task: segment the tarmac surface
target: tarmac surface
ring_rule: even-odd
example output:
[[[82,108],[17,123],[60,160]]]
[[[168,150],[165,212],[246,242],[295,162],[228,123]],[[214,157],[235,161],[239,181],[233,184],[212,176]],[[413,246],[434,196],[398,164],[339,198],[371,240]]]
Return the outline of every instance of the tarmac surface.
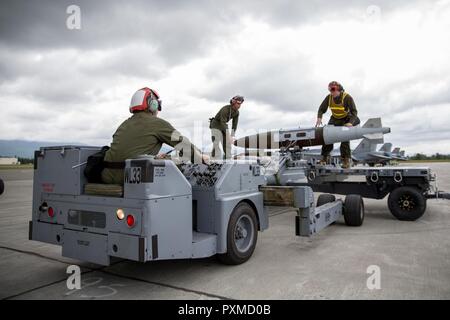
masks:
[[[31,218],[32,190],[32,170],[0,170],[0,176],[5,182],[5,193],[0,196],[0,299],[213,299],[450,299],[450,200],[428,200],[426,213],[420,220],[413,222],[398,221],[388,211],[386,199],[380,200],[365,199],[366,217],[362,227],[347,227],[342,220],[310,238],[295,237],[294,219],[295,212],[288,208],[270,208],[270,228],[259,234],[257,247],[252,257],[247,263],[237,266],[224,266],[214,259],[163,261],[144,263],[121,261],[109,267],[105,267],[61,257],[61,247],[28,240],[28,222]],[[440,189],[450,192],[450,163],[419,164],[429,165],[437,175]],[[82,290],[69,290],[67,286],[67,267],[74,264],[79,265],[82,271]],[[380,289],[369,289],[367,283],[372,274],[367,271],[374,268],[380,271]]]

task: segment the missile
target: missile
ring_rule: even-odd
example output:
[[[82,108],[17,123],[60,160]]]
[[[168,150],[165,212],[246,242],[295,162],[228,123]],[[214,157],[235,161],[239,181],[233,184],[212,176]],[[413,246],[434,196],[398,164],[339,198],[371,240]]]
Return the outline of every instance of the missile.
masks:
[[[372,140],[383,141],[383,135],[390,132],[390,127],[382,127],[381,118],[371,118],[362,127],[358,126],[351,127],[335,126],[329,125],[322,127],[299,128],[274,130],[247,136],[235,140],[234,145],[249,150],[253,149],[264,150],[270,150],[295,147],[307,147],[361,139],[366,138]]]

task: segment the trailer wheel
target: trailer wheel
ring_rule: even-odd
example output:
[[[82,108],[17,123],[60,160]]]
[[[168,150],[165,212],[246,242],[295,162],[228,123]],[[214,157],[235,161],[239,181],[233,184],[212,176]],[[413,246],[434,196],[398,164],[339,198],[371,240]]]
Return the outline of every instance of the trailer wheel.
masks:
[[[316,206],[318,207],[327,203],[330,203],[336,201],[336,197],[334,195],[330,194],[322,194],[318,197]]]
[[[388,198],[388,206],[393,216],[402,221],[414,221],[421,217],[424,213],[426,209],[426,199],[424,195],[417,188],[404,186],[394,189],[390,194]]]
[[[351,226],[361,226],[363,222],[365,214],[363,198],[359,195],[347,195],[345,199],[344,206],[344,218],[346,225]]]
[[[3,194],[4,190],[4,183],[2,179],[0,179],[0,195]]]
[[[223,254],[218,255],[220,261],[226,264],[233,265],[241,264],[247,261],[252,255],[256,245],[258,232],[257,229],[257,223],[256,214],[253,208],[249,204],[242,202],[235,207],[232,214],[231,214],[227,230],[227,252]]]

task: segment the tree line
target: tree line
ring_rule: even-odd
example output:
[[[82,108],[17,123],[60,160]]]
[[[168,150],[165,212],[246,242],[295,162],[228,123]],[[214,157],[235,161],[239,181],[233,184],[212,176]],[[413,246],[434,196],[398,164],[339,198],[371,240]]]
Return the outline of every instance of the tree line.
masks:
[[[437,153],[430,156],[427,155],[422,153],[418,153],[414,155],[407,158],[411,160],[450,160],[450,154],[443,154]]]

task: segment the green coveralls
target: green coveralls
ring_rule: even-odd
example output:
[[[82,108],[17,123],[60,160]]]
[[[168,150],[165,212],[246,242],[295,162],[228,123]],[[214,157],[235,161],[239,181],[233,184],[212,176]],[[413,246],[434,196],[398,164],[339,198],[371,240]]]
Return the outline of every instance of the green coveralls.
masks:
[[[231,136],[234,136],[235,131],[236,131],[239,118],[239,111],[234,109],[233,109],[231,105],[226,105],[220,109],[214,118],[211,118],[210,127],[212,136],[213,148],[211,155],[213,158],[216,157],[216,153],[219,153],[219,145],[221,142],[223,147],[224,153],[224,159],[229,158],[231,154],[231,145],[229,141],[226,141],[227,134],[229,129],[227,124],[232,118],[232,127]]]
[[[173,147],[177,146],[182,142],[182,146],[189,146],[191,149],[191,155],[196,157],[194,161],[202,161],[197,157],[201,157],[201,152],[184,137],[170,124],[166,121],[153,115],[148,112],[142,111],[134,114],[120,125],[114,134],[110,149],[106,152],[104,160],[110,162],[122,162],[128,159],[134,158],[140,155],[155,155],[160,151],[163,142]],[[113,169],[105,168],[102,172],[102,182],[109,184],[124,184],[124,169]]]
[[[350,123],[355,126],[361,122],[357,116],[357,111],[355,103],[352,97],[348,93],[343,100],[343,91],[339,96],[333,99],[334,105],[338,105],[343,106],[345,111],[348,115],[344,118],[340,119],[335,118],[332,114],[328,123],[329,125],[342,126],[347,123]],[[341,142],[340,149],[341,157],[350,159],[351,155],[350,142]],[[319,108],[318,114],[318,118],[322,118],[323,114],[327,111],[330,106],[330,95],[327,95],[322,103]],[[321,154],[322,154],[323,159],[328,156],[333,149],[333,144],[329,145],[323,145]]]

